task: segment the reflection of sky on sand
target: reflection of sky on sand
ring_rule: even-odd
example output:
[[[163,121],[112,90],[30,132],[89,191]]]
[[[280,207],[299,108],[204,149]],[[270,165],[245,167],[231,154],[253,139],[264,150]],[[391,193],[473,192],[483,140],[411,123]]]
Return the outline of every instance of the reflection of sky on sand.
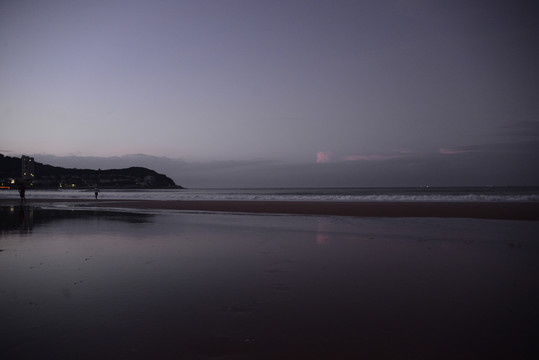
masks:
[[[33,208],[33,230],[22,238],[17,227],[0,233],[0,305],[5,315],[0,323],[1,357],[17,355],[81,358],[184,358],[205,359],[225,354],[227,358],[346,357],[369,357],[455,358],[461,353],[519,355],[535,349],[538,291],[536,282],[539,247],[535,239],[539,223],[527,222],[424,219],[362,219],[321,217],[175,213],[156,215],[85,211],[56,211]]]
[[[0,234],[1,234],[7,231],[18,229],[21,234],[31,233],[32,229],[34,220],[33,221],[34,213],[34,206],[6,206],[4,207],[0,207]]]
[[[151,215],[140,213],[132,213],[108,211],[99,210],[95,209],[91,210],[71,209],[59,209],[52,211],[48,209],[31,205],[17,206],[12,205],[10,206],[0,206],[0,234],[9,233],[16,230],[21,234],[30,234],[34,227],[50,226],[57,222],[66,221],[73,222],[73,220],[83,221],[90,220],[98,220],[106,219],[106,221],[112,220],[130,222],[130,223],[151,221]],[[82,229],[87,228],[83,225]]]
[[[326,217],[321,217],[317,219],[317,223],[316,242],[317,244],[322,245],[329,244],[330,240],[330,235],[328,231],[330,227],[330,222],[328,218]]]

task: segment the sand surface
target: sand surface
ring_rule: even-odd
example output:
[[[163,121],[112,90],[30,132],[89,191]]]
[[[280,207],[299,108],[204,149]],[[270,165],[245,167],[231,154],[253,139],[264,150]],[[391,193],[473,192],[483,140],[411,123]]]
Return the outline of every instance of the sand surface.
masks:
[[[279,214],[318,215],[352,216],[361,217],[432,217],[455,218],[500,219],[523,220],[539,220],[539,203],[531,202],[340,202],[292,201],[168,201],[146,200],[102,200],[82,202],[79,198],[75,200],[57,199],[30,199],[27,204],[60,203],[81,203],[92,206],[121,208],[177,210],[196,211],[229,212]],[[0,204],[18,204],[15,200],[0,199]]]
[[[273,215],[235,213],[209,206],[217,212],[139,211],[121,210],[120,204],[175,208],[175,203],[121,202],[112,207],[103,200],[102,208],[79,202],[67,203],[0,206],[0,359],[22,358],[85,359],[360,359],[498,359],[538,358],[539,246],[539,222],[489,219],[334,216],[281,216],[282,208]]]

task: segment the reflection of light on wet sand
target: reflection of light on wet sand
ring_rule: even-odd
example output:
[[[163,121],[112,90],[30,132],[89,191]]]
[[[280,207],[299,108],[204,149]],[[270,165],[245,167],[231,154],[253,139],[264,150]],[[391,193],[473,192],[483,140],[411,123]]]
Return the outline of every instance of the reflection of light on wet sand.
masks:
[[[22,206],[19,211],[19,215],[20,231],[21,234],[28,234],[32,232],[33,228],[34,212],[34,208],[33,206],[27,207],[26,206]]]
[[[319,245],[327,245],[330,243],[331,239],[329,231],[331,227],[331,223],[329,219],[325,218],[318,218],[317,221],[317,226],[316,243]]]
[[[289,359],[298,358],[372,358],[375,353],[381,358],[458,358],[463,352],[477,358],[524,358],[535,349],[538,289],[537,285],[539,244],[536,240],[539,223],[526,222],[438,219],[381,219],[357,218],[177,213],[147,214],[113,212],[48,210],[26,207],[25,217],[33,219],[33,232],[22,242],[18,236],[20,207],[0,209],[0,224],[8,226],[0,236],[0,293],[2,358],[37,358],[41,353],[53,358],[172,358],[198,359],[217,358]],[[491,344],[511,344],[501,350]]]

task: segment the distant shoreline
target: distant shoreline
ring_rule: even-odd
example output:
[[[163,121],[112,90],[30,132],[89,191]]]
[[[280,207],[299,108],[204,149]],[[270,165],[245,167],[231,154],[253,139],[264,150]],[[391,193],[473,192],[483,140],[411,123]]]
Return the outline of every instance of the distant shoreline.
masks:
[[[509,220],[539,220],[539,202],[356,202],[312,201],[221,201],[207,200],[203,201],[161,200],[111,200],[107,199],[88,201],[77,199],[29,199],[26,205],[33,205],[59,203],[75,203],[102,208],[138,209],[159,210],[174,210],[187,211],[244,213],[297,215],[345,216],[362,217],[381,217],[458,218],[492,219]],[[0,205],[20,205],[19,199],[0,199]]]

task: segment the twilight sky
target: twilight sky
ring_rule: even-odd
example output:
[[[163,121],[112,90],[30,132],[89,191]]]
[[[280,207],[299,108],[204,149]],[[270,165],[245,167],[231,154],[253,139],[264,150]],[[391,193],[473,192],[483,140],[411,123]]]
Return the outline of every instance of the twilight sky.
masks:
[[[267,186],[401,186],[446,185],[539,185],[539,28],[533,1],[414,1],[218,0],[194,1],[19,1],[0,1],[0,153],[11,156],[32,155],[40,162],[63,166],[101,168],[142,165],[168,174],[179,184],[190,187]]]

